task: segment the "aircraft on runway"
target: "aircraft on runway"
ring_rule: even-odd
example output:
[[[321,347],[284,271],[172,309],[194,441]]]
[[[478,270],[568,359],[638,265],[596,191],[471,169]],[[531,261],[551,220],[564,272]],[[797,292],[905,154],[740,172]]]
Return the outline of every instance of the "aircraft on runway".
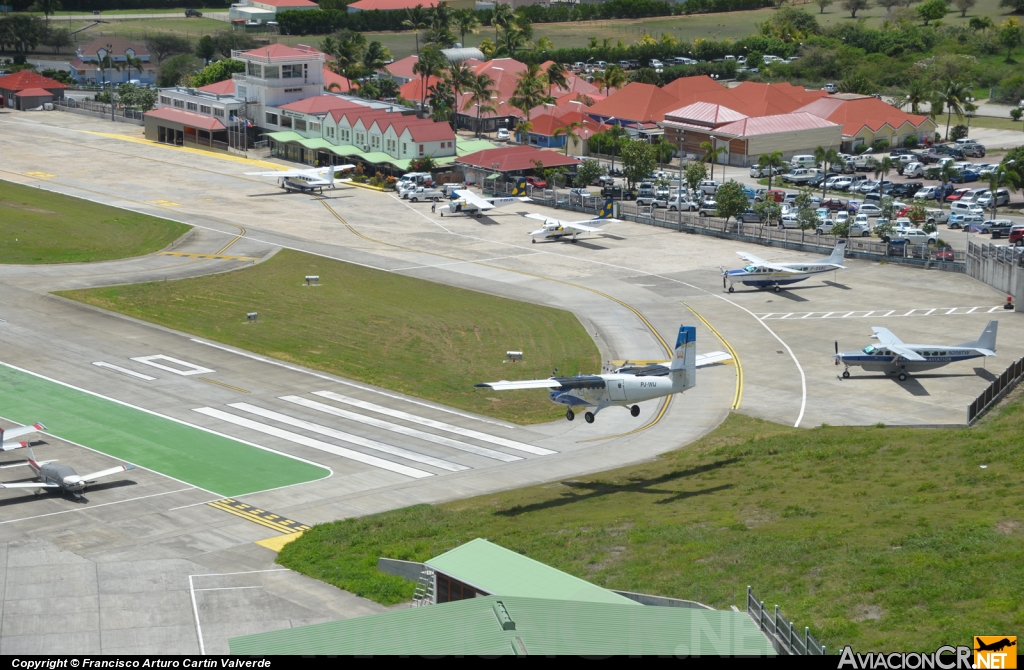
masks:
[[[37,423],[29,425],[5,430],[0,426],[0,451],[7,451],[27,446],[27,443],[23,441],[17,442],[12,440],[29,436],[46,430],[46,426],[40,423]]]
[[[599,212],[596,217],[587,220],[572,222],[563,221],[535,213],[526,215],[527,218],[539,220],[544,222],[543,227],[528,234],[533,238],[531,242],[536,243],[538,239],[556,241],[567,237],[571,243],[577,243],[577,234],[601,232],[600,225],[606,223],[618,223],[622,221],[612,218],[614,207],[614,202],[610,197]]]
[[[85,475],[78,475],[75,470],[68,466],[58,465],[53,461],[36,461],[32,448],[27,446],[29,456],[25,464],[29,466],[38,478],[39,482],[0,483],[0,489],[9,488],[37,488],[37,495],[45,489],[59,489],[63,492],[72,494],[76,500],[82,499],[82,493],[98,479],[136,468],[131,464],[124,464]]]
[[[639,367],[622,367],[609,374],[549,378],[540,380],[506,381],[476,384],[476,388],[489,388],[495,390],[513,390],[543,388],[550,388],[550,401],[567,406],[566,419],[572,421],[575,417],[574,409],[594,407],[593,412],[586,410],[584,417],[587,423],[593,423],[598,412],[609,406],[629,407],[632,417],[639,417],[640,409],[636,403],[683,392],[696,385],[695,369],[701,367],[730,360],[730,354],[718,351],[698,356],[695,343],[695,326],[680,326],[673,359],[666,363],[657,363]]]
[[[288,190],[297,190],[302,192],[318,190],[322,193],[324,187],[334,188],[335,183],[346,183],[351,179],[336,179],[336,173],[354,169],[355,165],[350,164],[346,165],[338,165],[305,170],[294,169],[265,172],[244,173],[251,176],[276,178],[281,188]]]
[[[477,195],[467,189],[458,189],[453,192],[457,197],[447,204],[437,208],[443,218],[445,213],[463,213],[471,217],[475,214],[477,218],[481,218],[483,211],[519,202],[531,202],[530,198],[525,196],[526,190],[526,179],[520,179],[512,190],[511,197],[493,197],[485,198]]]
[[[803,281],[814,274],[842,269],[846,269],[843,263],[846,240],[839,240],[831,255],[827,258],[808,263],[772,263],[746,252],[735,252],[749,264],[742,269],[728,270],[721,268],[724,286],[731,294],[734,290],[733,284],[738,282],[744,285],[762,288],[774,287],[775,292],[780,292],[782,286]]]
[[[873,338],[878,340],[879,346],[869,345],[860,350],[840,352],[836,341],[835,363],[844,365],[843,378],[849,378],[849,366],[860,366],[866,371],[897,374],[900,381],[906,381],[907,373],[938,368],[956,362],[980,357],[995,356],[998,321],[990,321],[978,339],[970,342],[952,345],[938,345],[906,344],[886,328],[873,327]]]

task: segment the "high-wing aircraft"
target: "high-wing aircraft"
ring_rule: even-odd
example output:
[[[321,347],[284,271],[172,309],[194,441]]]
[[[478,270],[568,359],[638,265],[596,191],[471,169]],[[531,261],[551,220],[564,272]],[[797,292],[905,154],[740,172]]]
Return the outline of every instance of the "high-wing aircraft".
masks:
[[[980,357],[995,356],[998,321],[990,321],[978,339],[960,344],[948,345],[908,344],[903,342],[886,328],[872,327],[873,337],[879,341],[878,345],[868,345],[861,350],[840,352],[836,341],[835,363],[846,366],[841,376],[848,379],[850,366],[860,366],[866,371],[897,374],[900,381],[906,381],[907,373],[938,368],[952,363]]]
[[[582,221],[570,222],[563,221],[537,213],[525,215],[529,218],[543,221],[544,225],[539,229],[528,234],[532,237],[531,242],[536,243],[538,239],[556,241],[564,238],[573,243],[577,242],[577,234],[601,232],[600,224],[620,221],[612,217],[614,209],[614,201],[609,198],[596,217]]]
[[[476,388],[489,388],[495,390],[515,390],[541,388],[550,388],[550,401],[567,406],[566,420],[573,421],[576,409],[594,407],[593,411],[586,411],[584,417],[587,423],[593,423],[598,412],[609,406],[629,407],[632,417],[640,416],[640,407],[635,403],[683,392],[696,385],[695,368],[731,360],[730,354],[718,351],[698,356],[695,347],[695,326],[680,326],[672,361],[665,363],[657,363],[640,367],[622,367],[609,374],[554,377],[539,380],[504,381],[476,384]]]
[[[26,463],[36,475],[39,481],[35,482],[24,482],[0,483],[0,489],[13,488],[37,489],[37,494],[46,489],[59,489],[63,492],[72,494],[77,499],[81,499],[83,493],[89,485],[93,484],[96,480],[135,468],[133,464],[124,464],[96,472],[84,475],[78,475],[75,470],[68,466],[56,464],[51,461],[36,461],[31,447],[27,447],[29,456]]]
[[[733,284],[738,282],[744,285],[762,288],[774,287],[774,291],[779,292],[782,286],[802,281],[815,274],[846,268],[843,263],[846,240],[840,239],[831,255],[827,258],[812,262],[776,263],[769,262],[755,255],[744,252],[736,253],[748,263],[743,269],[729,270],[722,269],[723,285],[731,294],[734,290]]]
[[[261,172],[244,173],[247,175],[277,179],[280,186],[287,190],[297,190],[301,192],[318,190],[322,193],[324,187],[334,188],[335,183],[343,183],[351,180],[346,179],[336,180],[336,173],[354,169],[355,165],[349,164],[302,170],[296,169]]]
[[[40,423],[33,424],[5,430],[0,426],[0,451],[6,451],[27,446],[26,441],[16,441],[20,438],[24,438],[46,430],[46,426]]]
[[[526,179],[520,179],[513,189],[510,197],[482,197],[467,189],[458,189],[453,192],[457,197],[445,205],[438,207],[437,210],[443,218],[445,213],[464,213],[468,216],[480,218],[483,211],[519,202],[531,202],[530,198],[525,196],[526,192]]]

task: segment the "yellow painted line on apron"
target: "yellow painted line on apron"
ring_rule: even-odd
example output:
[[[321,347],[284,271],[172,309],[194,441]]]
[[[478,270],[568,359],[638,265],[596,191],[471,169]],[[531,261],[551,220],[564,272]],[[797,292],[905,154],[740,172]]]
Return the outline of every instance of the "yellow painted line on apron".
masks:
[[[114,133],[107,133],[95,131],[82,131],[88,134],[157,147],[177,151],[190,153],[232,161],[276,170],[289,169],[275,163],[228,154],[224,154],[187,147],[174,146],[133,136]]]

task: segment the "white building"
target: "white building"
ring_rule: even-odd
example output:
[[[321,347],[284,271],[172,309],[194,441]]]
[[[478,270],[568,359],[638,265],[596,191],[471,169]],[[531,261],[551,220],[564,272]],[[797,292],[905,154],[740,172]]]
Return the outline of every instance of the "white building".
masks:
[[[265,24],[276,20],[276,16],[279,11],[293,11],[314,10],[320,8],[317,4],[308,0],[244,0],[243,2],[232,4],[229,11],[229,20],[233,22],[244,21],[248,24]]]

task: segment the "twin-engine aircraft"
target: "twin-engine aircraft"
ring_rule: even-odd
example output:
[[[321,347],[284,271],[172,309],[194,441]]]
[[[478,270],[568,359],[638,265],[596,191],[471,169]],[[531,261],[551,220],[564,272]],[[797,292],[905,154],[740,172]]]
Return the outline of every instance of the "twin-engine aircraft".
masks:
[[[849,366],[860,366],[866,371],[898,375],[900,381],[906,381],[907,373],[939,368],[952,363],[980,357],[995,356],[998,321],[989,322],[979,338],[973,341],[960,344],[946,345],[906,344],[886,328],[872,327],[873,337],[879,341],[878,346],[868,345],[861,350],[840,352],[836,341],[835,365],[843,364],[845,368],[842,374],[844,378],[850,377]]]
[[[530,233],[532,243],[536,243],[538,239],[555,241],[567,239],[572,243],[577,243],[577,235],[588,233],[595,233],[601,231],[600,225],[607,223],[622,223],[617,219],[613,218],[614,208],[614,202],[610,197],[595,217],[587,220],[572,222],[567,222],[540,214],[535,213],[526,215],[526,217],[544,222],[543,227]]]
[[[513,188],[510,197],[482,197],[467,189],[458,189],[454,191],[456,198],[445,205],[436,208],[442,217],[446,214],[463,213],[471,217],[475,215],[478,219],[482,217],[482,212],[499,207],[519,202],[531,202],[530,198],[525,196],[527,182],[524,178],[519,180]]]
[[[839,240],[831,255],[827,258],[812,262],[772,263],[752,254],[744,252],[736,253],[748,263],[744,268],[735,270],[726,270],[722,267],[723,287],[730,293],[734,292],[734,283],[761,288],[773,287],[775,292],[780,292],[782,286],[796,283],[805,280],[812,275],[846,268],[843,263],[846,240]]]
[[[245,173],[246,175],[277,179],[280,186],[286,190],[296,190],[302,192],[310,192],[318,190],[322,193],[324,187],[334,188],[336,183],[345,183],[352,180],[348,179],[337,179],[335,174],[356,168],[354,164],[346,164],[303,170],[295,169],[264,172]]]
[[[632,417],[640,416],[640,407],[635,403],[683,392],[696,385],[696,368],[731,360],[731,355],[719,351],[697,356],[695,346],[695,326],[680,326],[672,361],[665,363],[657,363],[641,367],[623,367],[610,374],[552,377],[548,379],[516,381],[502,381],[476,384],[476,388],[489,388],[495,390],[514,390],[544,388],[550,389],[550,401],[567,406],[566,420],[573,421],[576,409],[594,407],[593,411],[586,410],[584,417],[587,423],[593,423],[598,412],[607,407],[614,406],[629,407]]]

